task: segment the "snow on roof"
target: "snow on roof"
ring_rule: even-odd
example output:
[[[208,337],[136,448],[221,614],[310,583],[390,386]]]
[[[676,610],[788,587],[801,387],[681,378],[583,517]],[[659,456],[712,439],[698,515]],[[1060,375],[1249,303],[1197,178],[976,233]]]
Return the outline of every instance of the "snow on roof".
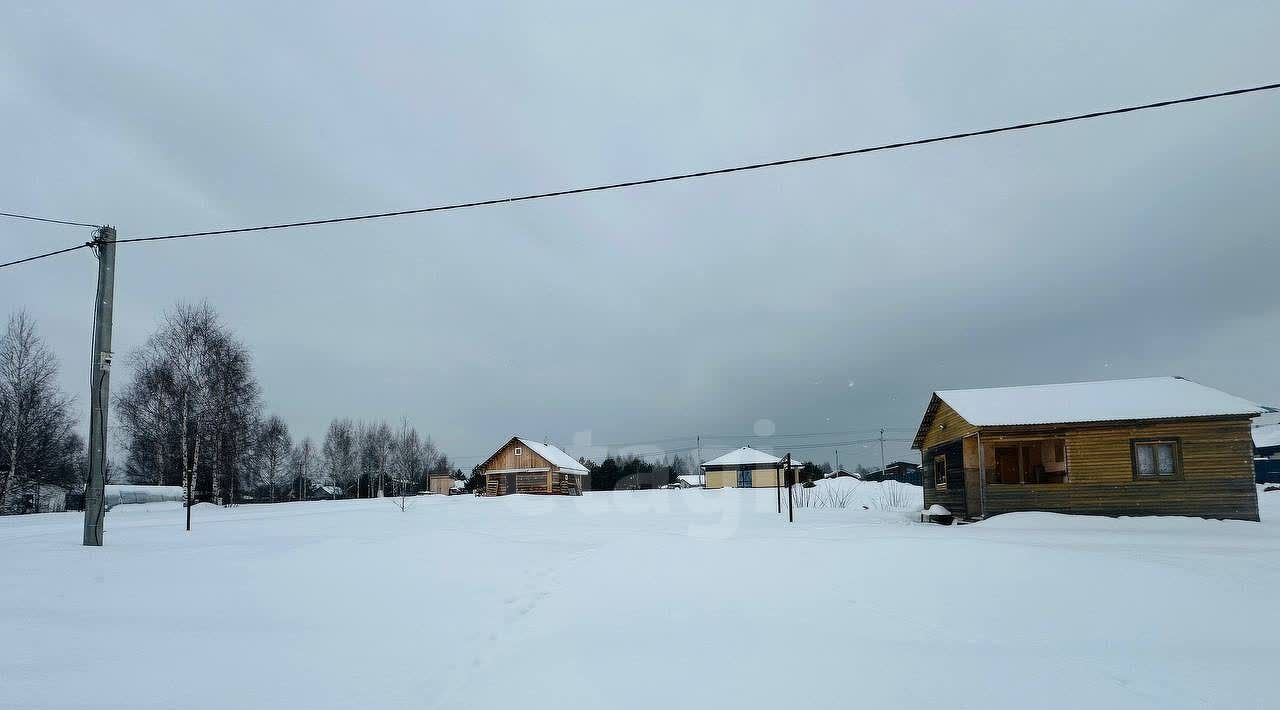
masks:
[[[587,473],[587,469],[580,463],[564,451],[553,445],[518,437],[518,441],[533,451],[553,465],[563,470]]]
[[[701,464],[703,466],[719,466],[765,464],[772,464],[780,462],[782,458],[745,446]]]
[[[973,426],[1002,426],[1239,415],[1258,415],[1269,410],[1248,400],[1178,377],[1151,377],[1133,379],[979,389],[939,391],[934,393]]]
[[[1256,426],[1252,429],[1252,435],[1255,448],[1280,447],[1280,423],[1275,423]]]
[[[676,476],[679,480],[691,486],[701,486],[705,485],[705,476],[702,474],[684,474]]]

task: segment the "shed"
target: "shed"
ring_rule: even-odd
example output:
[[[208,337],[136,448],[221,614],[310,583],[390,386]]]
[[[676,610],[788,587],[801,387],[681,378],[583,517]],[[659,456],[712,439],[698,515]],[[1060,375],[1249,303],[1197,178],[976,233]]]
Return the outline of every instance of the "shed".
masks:
[[[912,445],[922,453],[925,506],[942,505],[960,517],[975,518],[1008,512],[1033,510],[1097,515],[1182,515],[1258,521],[1257,492],[1253,481],[1251,419],[1270,410],[1255,403],[1176,376],[933,392]]]
[[[678,481],[683,487],[696,488],[705,487],[705,474],[683,474],[677,476]]]
[[[485,495],[494,496],[517,493],[540,494],[576,495],[587,489],[588,473],[586,467],[564,451],[553,445],[519,437],[513,437],[478,467],[485,477]]]
[[[465,483],[455,478],[450,474],[429,475],[427,489],[429,493],[441,495],[449,495],[458,486],[455,484],[461,484],[465,486]]]

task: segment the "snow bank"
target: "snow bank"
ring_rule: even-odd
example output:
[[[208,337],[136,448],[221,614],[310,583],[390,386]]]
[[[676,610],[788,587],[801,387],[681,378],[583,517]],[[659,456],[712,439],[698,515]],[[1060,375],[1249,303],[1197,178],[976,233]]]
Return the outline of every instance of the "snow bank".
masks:
[[[904,513],[861,508],[797,510],[795,525],[777,514],[774,490],[592,492],[578,498],[434,496],[415,497],[405,513],[385,499],[195,508],[193,532],[184,533],[181,504],[121,506],[108,515],[105,549],[80,547],[82,517],[73,513],[0,518],[0,707],[265,708],[614,708],[705,707],[820,709],[934,707],[1009,709],[1276,707],[1280,620],[1271,601],[1280,579],[1280,493],[1262,493],[1263,523],[1154,519],[1075,518],[1048,514],[1002,515],[983,524],[947,527],[910,522]],[[877,485],[843,480],[824,482],[872,501]],[[762,672],[759,659],[782,658],[775,672]]]

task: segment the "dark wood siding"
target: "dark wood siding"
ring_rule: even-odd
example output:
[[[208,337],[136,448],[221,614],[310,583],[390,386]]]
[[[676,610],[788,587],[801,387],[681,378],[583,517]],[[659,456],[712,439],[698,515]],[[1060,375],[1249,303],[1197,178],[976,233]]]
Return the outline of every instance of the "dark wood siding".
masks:
[[[924,504],[926,508],[935,504],[945,507],[954,515],[964,517],[969,515],[966,503],[963,448],[963,441],[956,440],[926,450],[922,458],[926,472],[924,476]],[[936,484],[939,473],[935,464],[935,458],[940,456],[945,457],[946,465],[942,474],[945,478],[945,488],[938,488]]]
[[[1259,520],[1255,489],[1252,479],[1216,480],[1133,481],[1122,484],[1099,484],[1005,485],[987,486],[986,503],[988,515],[1020,511],[1040,511],[1097,515],[1176,515],[1226,519]]]

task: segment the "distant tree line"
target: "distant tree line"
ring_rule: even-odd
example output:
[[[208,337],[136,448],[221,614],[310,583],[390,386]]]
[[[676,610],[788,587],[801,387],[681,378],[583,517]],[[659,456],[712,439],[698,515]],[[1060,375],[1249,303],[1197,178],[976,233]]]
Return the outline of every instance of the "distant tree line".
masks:
[[[75,430],[74,399],[58,387],[59,362],[38,332],[34,319],[26,311],[19,311],[9,316],[6,327],[0,335],[0,513],[33,512],[46,509],[40,501],[43,486],[73,487],[84,479],[87,461],[87,451],[83,439]]]
[[[429,475],[460,476],[436,445],[403,420],[394,428],[385,421],[367,422],[343,418],[332,420],[319,446],[309,436],[295,442],[287,423],[276,414],[264,414],[261,393],[248,350],[221,321],[209,304],[180,304],[165,314],[159,328],[131,358],[132,376],[115,400],[116,412],[124,437],[129,482],[194,487],[194,498],[221,504],[241,500],[274,501],[327,497],[367,497],[414,493],[424,489]]]
[[[437,447],[429,437],[423,437],[403,419],[395,429],[385,421],[370,422],[340,418],[330,422],[319,452],[318,461],[321,477],[332,490],[333,496],[376,497],[380,495],[397,495],[425,489],[430,478],[447,478],[465,481],[464,476]]]
[[[123,453],[123,467],[108,461],[107,482],[191,486],[194,499],[219,503],[410,494],[426,489],[428,477],[466,478],[431,440],[403,420],[395,427],[384,421],[333,420],[319,445],[308,436],[295,441],[282,417],[264,412],[262,394],[249,351],[208,304],[179,304],[164,314],[156,331],[135,351],[116,361],[128,367],[128,375],[119,382],[111,407],[113,444]],[[88,450],[80,432],[75,399],[58,388],[59,364],[28,312],[12,313],[0,337],[0,514],[40,511],[39,490],[52,500],[54,493],[82,489],[87,477]]]
[[[599,463],[584,458],[579,461],[587,468],[590,475],[590,486],[592,490],[632,490],[657,488],[677,481],[678,476],[699,472],[699,467],[692,457],[687,459],[678,455],[671,457],[665,457],[659,461],[650,461],[636,455],[610,455]]]

